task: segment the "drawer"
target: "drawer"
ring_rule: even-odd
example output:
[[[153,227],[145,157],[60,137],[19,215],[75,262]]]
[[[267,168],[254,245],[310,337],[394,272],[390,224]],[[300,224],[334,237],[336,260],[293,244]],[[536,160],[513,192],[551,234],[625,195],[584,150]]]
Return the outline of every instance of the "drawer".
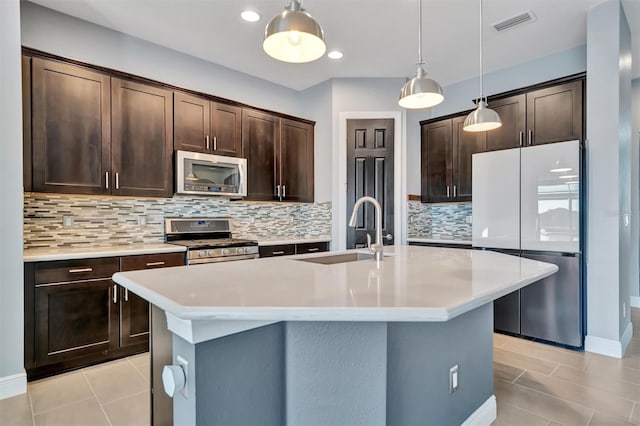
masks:
[[[178,253],[164,253],[160,254],[138,255],[121,257],[121,271],[128,271],[176,266],[183,266],[185,263],[185,252],[180,252]]]
[[[279,256],[292,255],[296,253],[296,249],[295,244],[290,244],[286,245],[261,246],[259,246],[259,257],[272,257]]]
[[[329,250],[329,242],[315,242],[313,243],[301,243],[296,245],[296,253],[301,254],[319,252],[324,252]]]
[[[35,285],[41,284],[76,281],[92,279],[109,278],[115,273],[119,271],[119,257],[110,257],[106,258],[78,259],[71,260],[42,262],[35,263]]]

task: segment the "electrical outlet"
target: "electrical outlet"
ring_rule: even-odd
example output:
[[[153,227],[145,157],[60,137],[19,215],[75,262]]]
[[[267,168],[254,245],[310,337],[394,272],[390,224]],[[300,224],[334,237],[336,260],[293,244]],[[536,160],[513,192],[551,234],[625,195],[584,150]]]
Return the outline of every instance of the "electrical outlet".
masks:
[[[472,217],[471,215],[467,215],[466,218],[466,223],[468,224],[472,224]]]
[[[139,215],[137,218],[138,227],[139,226],[145,226],[147,223],[147,219],[146,215]]]
[[[255,218],[256,217],[252,216],[250,218],[250,223],[253,224],[255,223]]]
[[[63,227],[72,227],[74,224],[74,217],[72,216],[63,216]]]
[[[185,386],[179,392],[186,398],[188,398],[188,389],[189,385],[188,374],[188,361],[183,358],[182,356],[178,355],[177,354],[176,361],[177,359],[177,364],[183,369],[185,378]]]
[[[458,388],[458,366],[457,364],[449,369],[449,393],[451,394],[455,392]]]

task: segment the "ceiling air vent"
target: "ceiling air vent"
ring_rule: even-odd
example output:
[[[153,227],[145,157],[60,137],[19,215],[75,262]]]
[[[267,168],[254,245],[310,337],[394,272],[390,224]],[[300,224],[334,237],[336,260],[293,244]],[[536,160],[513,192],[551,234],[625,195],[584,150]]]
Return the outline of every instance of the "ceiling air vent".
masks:
[[[495,30],[499,32],[515,27],[522,24],[535,21],[536,17],[531,10],[523,13],[512,17],[492,25]]]

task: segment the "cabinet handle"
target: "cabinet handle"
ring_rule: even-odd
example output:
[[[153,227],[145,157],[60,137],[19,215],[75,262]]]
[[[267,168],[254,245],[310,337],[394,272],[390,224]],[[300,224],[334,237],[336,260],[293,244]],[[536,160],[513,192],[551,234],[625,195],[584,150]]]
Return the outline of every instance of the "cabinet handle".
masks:
[[[125,288],[124,298],[125,302],[128,302],[129,298],[128,297],[128,290],[129,289]]]
[[[209,135],[206,135],[205,138],[206,149],[209,150],[210,146],[210,139]]]
[[[281,187],[280,185],[276,185],[277,193],[276,195],[279,199],[281,196]]]
[[[532,145],[533,137],[533,131],[531,128],[528,133],[528,145]]]
[[[282,185],[282,198],[286,198],[286,185]]]
[[[116,303],[117,303],[118,298],[117,297],[117,286],[115,283],[113,286],[113,297],[112,297],[114,305]]]
[[[519,133],[519,146],[521,147],[523,146],[524,138],[524,133],[525,132],[521,131]]]
[[[119,190],[119,172],[115,172],[115,189],[118,190]]]
[[[315,252],[319,251],[319,248],[310,248],[309,247],[308,252]]]
[[[109,172],[107,172],[109,171],[105,172],[105,189],[109,189]]]
[[[146,263],[147,268],[148,267],[151,266],[158,266],[163,265],[167,262],[162,261],[159,261],[155,262],[150,262]]]
[[[450,187],[451,186],[447,185],[447,198],[450,198]]]
[[[457,186],[455,185],[453,185],[453,197],[454,199],[457,195]]]
[[[272,255],[283,255],[284,253],[284,251],[276,251],[272,252]]]
[[[217,149],[217,138],[215,135],[213,138],[213,150],[216,151]]]
[[[94,270],[90,267],[86,268],[71,269],[67,272],[71,273],[78,273],[87,272],[91,272]]]

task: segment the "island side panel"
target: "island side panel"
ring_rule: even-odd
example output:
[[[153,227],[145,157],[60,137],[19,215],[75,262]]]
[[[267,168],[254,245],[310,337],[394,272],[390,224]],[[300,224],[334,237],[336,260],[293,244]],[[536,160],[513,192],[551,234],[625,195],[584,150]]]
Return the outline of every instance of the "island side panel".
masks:
[[[493,306],[489,303],[447,322],[388,323],[387,405],[387,425],[460,425],[477,409],[493,395]],[[458,390],[449,394],[449,369],[458,364]]]
[[[286,357],[287,425],[365,425],[370,426],[385,425],[386,407],[386,323],[380,322],[287,322],[286,327]]]

